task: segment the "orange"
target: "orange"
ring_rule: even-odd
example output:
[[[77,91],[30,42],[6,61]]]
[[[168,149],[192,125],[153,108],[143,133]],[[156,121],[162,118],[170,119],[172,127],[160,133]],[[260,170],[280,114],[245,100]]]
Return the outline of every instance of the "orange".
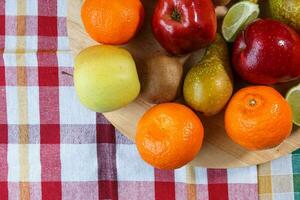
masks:
[[[202,124],[197,115],[189,108],[183,105],[175,103],[163,103],[165,104],[160,104],[153,107],[146,112],[140,120],[137,127],[136,140],[137,148],[141,156],[146,162],[159,169],[176,169],[186,164],[196,156],[202,145],[204,132]]]
[[[82,6],[81,11],[81,15],[84,26],[88,34],[95,40],[100,43],[107,44],[117,45],[126,43],[132,38],[133,38],[143,21],[144,15],[144,9],[142,3],[138,0],[85,0]]]
[[[292,126],[292,112],[290,107],[286,100],[281,95],[281,94],[271,87],[263,86],[250,86],[252,87],[247,87],[240,90],[235,94],[229,103],[225,113],[225,128],[228,135],[231,139],[243,147],[249,150],[258,150],[272,148],[278,145],[291,134]]]

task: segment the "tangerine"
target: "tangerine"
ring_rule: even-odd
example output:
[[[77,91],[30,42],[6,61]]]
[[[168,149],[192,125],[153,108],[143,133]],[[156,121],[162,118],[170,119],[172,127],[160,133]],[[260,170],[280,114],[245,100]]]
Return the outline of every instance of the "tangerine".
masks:
[[[225,114],[225,128],[228,135],[232,140],[248,150],[258,150],[272,148],[278,145],[291,134],[292,126],[292,111],[287,101],[283,98],[279,92],[272,88],[267,86],[251,86],[239,90],[232,98],[227,107]]]
[[[202,145],[204,133],[204,130],[201,122],[197,115],[189,108],[183,105],[176,103],[163,103],[165,104],[160,104],[153,107],[146,112],[140,120],[137,127],[136,140],[137,148],[142,158],[148,163],[159,169],[176,169],[186,164],[196,156]]]
[[[142,23],[144,18],[144,9],[142,3],[138,0],[128,0],[124,1],[116,0],[85,0],[82,6],[81,11],[81,15],[84,26],[88,34],[95,40],[100,43],[106,44],[117,45],[127,43],[131,39],[132,39],[138,30]]]

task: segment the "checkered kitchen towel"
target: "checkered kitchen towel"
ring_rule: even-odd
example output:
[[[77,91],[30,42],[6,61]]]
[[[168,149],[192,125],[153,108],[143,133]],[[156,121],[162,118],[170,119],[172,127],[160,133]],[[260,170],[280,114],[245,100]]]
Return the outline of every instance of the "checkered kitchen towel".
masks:
[[[102,115],[91,112],[81,106],[77,100],[73,87],[72,78],[62,72],[72,73],[72,58],[68,48],[68,42],[66,26],[67,0],[0,0],[0,81],[0,199],[45,199],[54,200],[59,199],[74,200],[111,199],[160,199],[164,200],[173,199],[221,199],[253,200],[258,198],[257,174],[256,166],[241,169],[217,170],[201,168],[195,168],[187,166],[177,170],[163,171],[152,168],[141,160],[137,152],[135,145],[115,130]],[[260,197],[266,196],[275,199],[288,199],[293,196],[293,190],[299,190],[298,167],[299,160],[299,154],[293,154],[260,169],[259,184]],[[289,185],[281,186],[280,170],[285,170],[287,158],[293,160],[288,171],[282,171],[283,174],[289,173]],[[284,190],[291,194],[275,197],[275,194]]]
[[[258,166],[258,171],[259,193],[259,199],[264,200],[300,200],[300,149],[294,152],[277,160]]]

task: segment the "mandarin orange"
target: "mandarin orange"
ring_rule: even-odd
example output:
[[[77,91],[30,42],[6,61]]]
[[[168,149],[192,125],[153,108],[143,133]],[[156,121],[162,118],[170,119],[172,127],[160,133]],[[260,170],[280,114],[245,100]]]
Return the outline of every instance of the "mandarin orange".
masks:
[[[176,103],[163,103],[165,104],[160,104],[153,107],[146,112],[140,120],[137,127],[136,140],[137,148],[142,158],[148,163],[159,169],[176,169],[186,164],[194,158],[201,148],[204,134],[202,123],[196,114],[189,108],[183,105]]]
[[[85,0],[82,6],[81,11],[81,15],[83,23],[87,33],[95,40],[100,43],[105,44],[117,45],[127,43],[131,39],[132,39],[138,30],[142,23],[144,18],[144,9],[142,3],[138,0]]]
[[[249,150],[258,150],[272,148],[278,145],[291,134],[292,126],[292,112],[290,107],[286,100],[281,95],[281,94],[271,87],[265,86],[250,86],[240,90],[234,95],[229,103],[225,113],[225,128],[228,135],[231,139],[243,147]]]

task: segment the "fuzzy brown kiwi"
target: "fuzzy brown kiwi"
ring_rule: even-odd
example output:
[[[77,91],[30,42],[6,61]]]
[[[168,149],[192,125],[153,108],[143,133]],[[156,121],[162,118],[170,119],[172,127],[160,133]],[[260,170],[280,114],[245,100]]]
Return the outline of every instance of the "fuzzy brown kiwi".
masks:
[[[143,72],[141,79],[142,87],[141,95],[143,99],[150,103],[156,104],[160,103],[169,102],[175,100],[181,90],[182,81],[183,75],[183,64],[187,58],[170,57],[165,55],[157,55],[150,58],[146,61],[146,65]]]

